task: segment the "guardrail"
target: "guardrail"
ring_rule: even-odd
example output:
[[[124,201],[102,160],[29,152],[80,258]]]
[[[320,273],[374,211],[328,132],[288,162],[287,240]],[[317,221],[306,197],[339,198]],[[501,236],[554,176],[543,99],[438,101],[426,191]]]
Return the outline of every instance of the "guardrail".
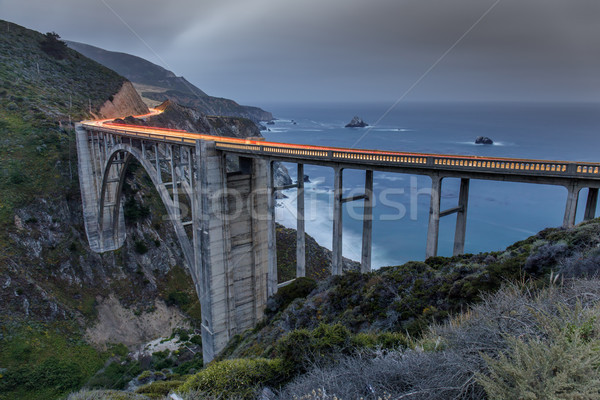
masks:
[[[504,158],[497,158],[416,153],[391,152],[374,150],[362,150],[283,143],[278,143],[183,132],[178,130],[163,130],[159,128],[139,127],[132,128],[125,125],[101,126],[91,124],[82,124],[89,130],[114,134],[126,137],[166,142],[175,144],[194,145],[198,139],[216,141],[216,148],[224,151],[244,154],[274,156],[281,158],[331,161],[373,165],[396,166],[442,170],[465,170],[482,172],[571,178],[600,179],[600,163],[590,163],[544,160]],[[162,130],[165,134],[157,133]]]

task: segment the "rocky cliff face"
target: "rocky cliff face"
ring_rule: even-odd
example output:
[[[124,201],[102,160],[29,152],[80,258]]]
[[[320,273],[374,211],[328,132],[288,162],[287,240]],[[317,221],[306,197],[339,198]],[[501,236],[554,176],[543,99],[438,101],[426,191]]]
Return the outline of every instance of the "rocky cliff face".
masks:
[[[147,107],[131,83],[132,82],[125,81],[117,93],[109,98],[100,108],[99,113],[99,118],[116,118],[125,115],[141,115],[149,112]]]
[[[257,107],[241,105],[231,99],[210,96],[189,82],[183,77],[178,77],[172,72],[165,69],[142,58],[123,53],[113,52],[85,44],[67,41],[68,45],[86,56],[117,72],[140,86],[142,96],[153,101],[162,102],[166,100],[170,100],[182,105],[194,108],[207,115],[227,116],[247,118],[255,122],[272,120],[274,115]]]

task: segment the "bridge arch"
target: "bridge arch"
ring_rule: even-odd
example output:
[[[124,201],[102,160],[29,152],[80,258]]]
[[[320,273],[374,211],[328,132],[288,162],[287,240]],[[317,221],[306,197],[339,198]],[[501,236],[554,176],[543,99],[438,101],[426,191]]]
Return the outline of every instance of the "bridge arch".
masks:
[[[186,262],[191,267],[194,263],[194,255],[192,245],[181,220],[179,210],[179,205],[170,195],[166,185],[159,176],[161,171],[155,167],[151,161],[143,155],[141,150],[127,143],[120,143],[111,148],[102,169],[102,177],[100,188],[98,221],[101,237],[112,234],[115,243],[122,244],[125,238],[122,207],[121,202],[123,186],[127,169],[132,160],[137,160],[149,176],[161,199],[167,211],[168,217],[172,224],[183,251]],[[186,180],[179,180],[177,171],[172,177],[172,182],[179,181],[185,194],[191,199],[192,188]],[[192,273],[192,277],[196,282],[196,276]]]

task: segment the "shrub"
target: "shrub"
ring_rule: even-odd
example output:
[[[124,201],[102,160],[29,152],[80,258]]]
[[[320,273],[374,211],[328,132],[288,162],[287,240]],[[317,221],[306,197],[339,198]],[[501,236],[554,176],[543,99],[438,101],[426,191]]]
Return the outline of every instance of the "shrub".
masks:
[[[139,394],[109,390],[84,390],[74,393],[68,396],[67,400],[147,400],[146,396]]]
[[[592,318],[580,325],[570,323],[561,329],[557,327],[560,322],[554,317],[547,326],[547,338],[508,338],[509,348],[507,354],[502,354],[496,359],[488,356],[484,357],[490,372],[488,376],[480,373],[476,376],[490,398],[501,400],[532,398],[530,399],[552,399],[559,398],[582,399],[595,399],[600,397],[600,336],[595,326],[595,317]]]
[[[291,283],[279,289],[277,293],[269,300],[267,308],[267,313],[272,315],[281,310],[285,309],[291,302],[297,298],[304,298],[310,294],[317,286],[316,280],[304,277],[301,277],[296,279]]]
[[[299,372],[305,370],[314,363],[325,364],[333,362],[341,355],[347,355],[351,354],[353,349],[350,332],[347,328],[340,324],[331,325],[325,324],[321,324],[317,329],[310,331],[303,329],[293,331],[282,337],[278,342],[276,346],[276,354],[285,361],[286,366],[289,370]]]
[[[135,252],[139,254],[143,254],[147,253],[149,249],[148,248],[144,242],[145,241],[140,240],[136,240],[134,243],[134,248]]]
[[[166,303],[171,306],[175,305],[181,308],[190,304],[192,300],[187,292],[181,291],[176,290],[169,293],[167,299]]]
[[[171,392],[179,388],[185,381],[172,380],[174,381],[160,381],[154,382],[136,389],[135,393],[143,394],[151,398],[156,399],[161,399],[166,396]]]
[[[351,342],[353,347],[357,349],[375,349],[379,348],[384,349],[397,349],[409,347],[409,339],[404,334],[397,332],[383,332],[381,333],[360,333],[352,337]]]
[[[187,379],[180,389],[183,392],[201,391],[209,395],[218,396],[216,395],[226,394],[231,397],[238,397],[244,399],[254,399],[257,393],[262,386],[274,384],[278,383],[282,376],[283,370],[283,365],[282,360],[278,359],[271,360],[262,358],[256,359],[239,359],[227,360],[213,363],[203,370]]]

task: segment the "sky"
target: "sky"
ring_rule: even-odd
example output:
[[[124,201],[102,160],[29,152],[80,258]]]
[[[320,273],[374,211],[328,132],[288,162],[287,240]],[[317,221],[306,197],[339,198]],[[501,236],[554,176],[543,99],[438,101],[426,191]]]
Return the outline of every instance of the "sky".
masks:
[[[256,105],[283,102],[468,101],[541,101],[600,102],[600,0],[194,0],[0,0],[0,18],[43,32],[56,31],[62,38],[140,56],[183,76],[210,95],[236,99],[239,103]]]

